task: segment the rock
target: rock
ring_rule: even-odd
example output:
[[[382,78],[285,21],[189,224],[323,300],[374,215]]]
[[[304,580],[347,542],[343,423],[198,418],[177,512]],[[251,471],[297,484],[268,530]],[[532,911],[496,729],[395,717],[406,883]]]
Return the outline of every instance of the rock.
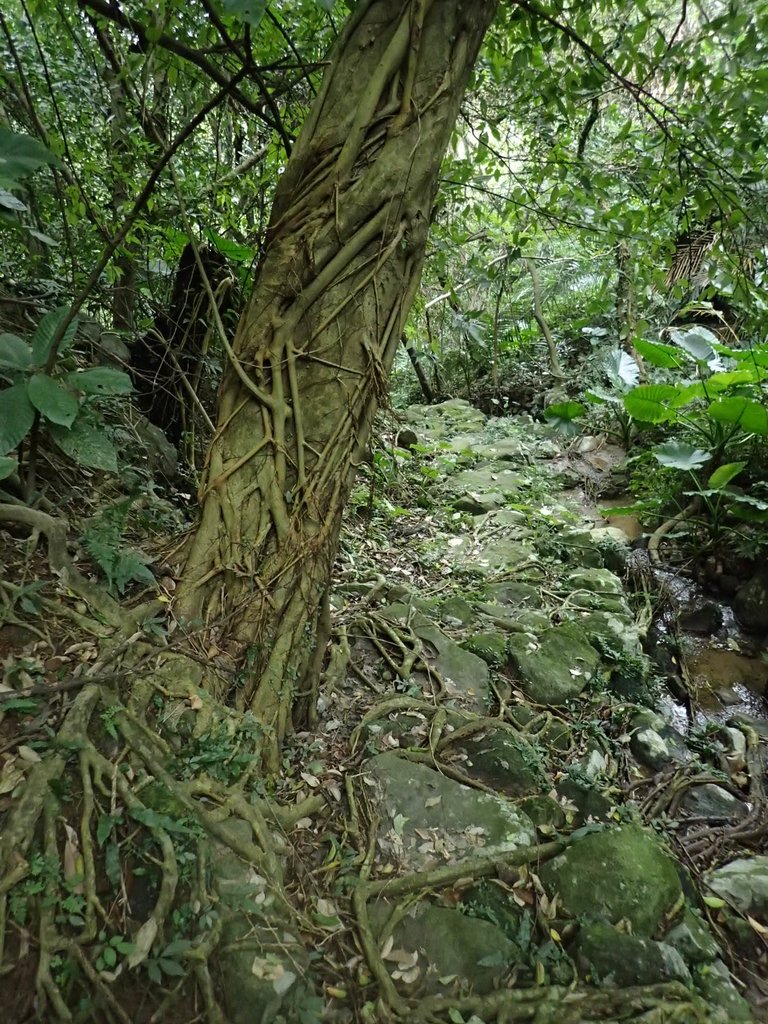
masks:
[[[612,801],[596,788],[585,781],[571,777],[566,777],[557,782],[556,793],[576,808],[575,823],[582,824],[590,820],[595,821],[602,821],[607,819],[614,805]]]
[[[604,567],[619,574],[625,570],[631,549],[630,539],[622,529],[614,526],[597,527],[589,531],[589,535],[602,555]]]
[[[490,506],[479,509],[475,514],[492,511],[505,505],[509,497],[514,497],[518,492],[522,479],[519,473],[513,471],[501,464],[490,463],[471,469],[463,470],[448,478],[447,485],[452,492],[458,496],[458,500],[453,504],[457,509],[460,503],[471,500]]]
[[[508,642],[509,657],[518,678],[521,689],[536,703],[549,706],[561,705],[570,699],[577,696],[596,675],[600,665],[600,658],[596,650],[582,638],[574,624],[563,624],[546,629],[538,637],[528,634],[512,634]]]
[[[542,758],[533,745],[510,729],[490,729],[484,736],[474,736],[455,745],[457,752],[466,756],[459,764],[467,774],[506,795],[518,796],[540,791],[548,785]]]
[[[685,762],[691,759],[691,754],[686,745],[682,734],[664,720],[661,716],[650,710],[643,710],[633,716],[630,723],[631,735],[630,748],[635,757],[643,764],[655,771],[659,771],[673,763]]]
[[[473,538],[466,535],[451,538],[451,542],[446,549],[443,544],[440,554],[462,570],[472,571],[484,576],[490,576],[502,572],[509,572],[524,564],[535,562],[536,558],[535,552],[531,545],[524,540],[513,537],[496,536],[486,544],[478,545]]]
[[[687,906],[680,922],[673,927],[663,940],[679,951],[688,963],[695,964],[711,962],[719,956],[719,950],[716,940],[703,920]]]
[[[170,481],[175,480],[178,474],[178,454],[176,449],[168,440],[162,430],[153,424],[144,416],[137,416],[133,426],[139,441],[148,468],[152,474],[160,474]]]
[[[552,895],[559,893],[561,906],[572,915],[616,924],[624,918],[629,920],[636,935],[650,937],[683,893],[675,863],[650,834],[637,825],[623,825],[588,834],[557,857],[541,866],[539,876]]]
[[[580,614],[573,620],[588,641],[606,654],[612,654],[616,661],[633,661],[640,665],[644,660],[643,650],[638,628],[633,618],[607,611],[593,611]]]
[[[559,802],[549,795],[535,795],[526,797],[519,801],[518,806],[524,811],[537,827],[543,826],[559,830],[566,824],[567,818],[566,814]]]
[[[406,967],[398,972],[401,976],[395,980],[398,988],[407,993],[448,995],[455,987],[466,987],[481,995],[491,991],[515,959],[516,948],[497,925],[463,914],[458,910],[435,906],[424,902],[416,902],[393,931],[393,950],[411,955],[400,958]],[[381,901],[370,903],[368,908],[374,935],[378,940],[394,908],[391,904]],[[390,952],[387,964],[389,971],[398,971],[398,962]]]
[[[537,588],[524,582],[510,581],[509,582],[495,583],[487,585],[484,592],[485,597],[496,604],[512,608],[516,608],[524,605],[528,607],[539,608],[542,604],[542,598]]]
[[[464,648],[481,658],[490,666],[499,666],[505,663],[507,655],[507,639],[503,633],[495,632],[478,632],[473,635],[463,644]]]
[[[440,607],[440,617],[443,622],[454,620],[458,622],[462,625],[468,625],[474,620],[475,616],[474,610],[472,606],[467,600],[460,596],[455,595],[445,600]]]
[[[745,629],[757,632],[763,632],[768,631],[768,569],[762,568],[746,583],[738,589],[733,602],[733,610]]]
[[[394,623],[407,621],[417,637],[425,643],[424,658],[440,675],[450,696],[461,698],[462,706],[479,713],[486,713],[490,696],[489,673],[488,667],[482,659],[462,648],[421,612],[414,612],[412,605],[396,603],[387,606],[381,610],[380,614]],[[414,672],[414,678],[418,678],[419,672]],[[430,648],[436,653],[430,654]]]
[[[737,1024],[737,1022],[750,1022],[754,1019],[749,1005],[741,995],[731,979],[728,969],[721,959],[701,967],[695,972],[694,981],[696,988],[701,992],[709,1007],[716,1011],[711,1015],[716,1024]],[[717,1014],[716,1008],[721,1012]]]
[[[677,980],[688,985],[692,979],[681,953],[670,945],[620,931],[608,924],[594,921],[581,927],[574,948],[574,957],[583,974],[589,973],[594,981],[602,985],[611,984],[621,987],[640,985],[650,985]]]
[[[739,713],[728,720],[727,725],[739,728],[747,728],[754,731],[762,738],[768,740],[768,720],[759,719],[745,714]]]
[[[737,797],[720,786],[710,783],[689,788],[683,799],[681,806],[689,814],[697,817],[739,819],[744,818],[748,813],[748,809],[745,803]]]
[[[474,516],[481,515],[503,507],[507,499],[503,492],[496,490],[486,490],[488,491],[466,493],[453,501],[453,508],[459,512],[466,512]]]
[[[454,437],[463,431],[482,431],[486,422],[486,416],[467,401],[460,399],[452,399],[435,405],[413,405],[406,410],[404,419],[411,424],[422,425],[425,431],[433,437]]]
[[[218,904],[223,909],[235,912],[225,920],[217,959],[217,972],[220,976],[228,1020],[233,1024],[251,1024],[255,1020],[267,1024],[280,1020],[297,1020],[297,1006],[312,996],[308,954],[301,940],[289,931],[291,924],[279,899],[266,879],[258,875],[251,864],[244,860],[223,843],[212,843],[207,859]],[[253,842],[251,827],[246,821],[231,819],[223,825],[243,843]],[[245,903],[249,904],[247,912],[238,913]],[[276,934],[280,936],[279,944],[274,943]]]
[[[405,860],[410,870],[423,870],[447,863],[457,863],[482,853],[503,853],[533,844],[535,840],[535,829],[530,819],[510,802],[500,797],[478,791],[454,781],[424,765],[412,762],[393,753],[382,753],[370,759],[365,766],[365,776],[373,780],[380,795],[378,806],[381,817],[378,848],[385,856],[389,854],[399,865]]]
[[[714,601],[700,601],[681,609],[678,616],[678,627],[684,631],[698,634],[707,635],[716,633],[723,626],[723,608]]]
[[[570,573],[566,579],[566,586],[569,591],[583,590],[598,596],[611,596],[624,598],[624,591],[622,582],[614,573],[607,569],[602,568],[581,568]]]
[[[418,443],[418,436],[411,428],[406,428],[398,431],[395,440],[395,446],[405,450],[413,450]]]
[[[753,857],[739,858],[708,873],[705,877],[706,884],[719,896],[727,901],[743,913],[747,913],[764,923],[768,924],[768,855],[758,855]]]

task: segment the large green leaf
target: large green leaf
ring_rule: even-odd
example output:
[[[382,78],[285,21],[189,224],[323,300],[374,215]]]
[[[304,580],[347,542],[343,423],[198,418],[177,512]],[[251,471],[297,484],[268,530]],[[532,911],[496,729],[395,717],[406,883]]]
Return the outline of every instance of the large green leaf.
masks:
[[[20,179],[43,165],[59,165],[60,161],[52,152],[31,136],[12,132],[0,126],[0,184],[10,188],[16,187]]]
[[[762,435],[768,434],[768,410],[758,401],[738,396],[733,396],[720,399],[710,405],[707,411],[712,418],[719,422],[737,425],[746,432]]]
[[[640,369],[635,359],[622,349],[616,349],[609,354],[604,363],[606,372],[611,382],[624,390],[637,384],[640,378]]]
[[[717,468],[711,475],[708,482],[709,488],[717,491],[723,488],[742,471],[747,464],[746,460],[725,464]]]
[[[679,389],[671,385],[659,384],[652,385],[640,385],[624,396],[623,400],[626,411],[635,419],[642,422],[661,423],[668,419],[672,414],[668,406],[679,394]]]
[[[675,441],[668,441],[652,449],[652,454],[661,464],[670,468],[685,470],[695,470],[704,465],[711,457],[711,452],[700,450],[687,443]]]
[[[713,347],[718,340],[714,334],[705,328],[699,326],[695,326],[684,330],[672,329],[670,335],[676,344],[694,358],[698,362],[703,362],[710,366],[717,365],[719,359]]]
[[[0,334],[0,366],[6,367],[17,370],[26,370],[32,364],[32,351],[29,345],[18,336],[8,333]]]
[[[0,456],[0,480],[6,479],[18,470],[18,463],[16,459],[6,456]]]
[[[27,394],[27,381],[21,381],[11,387],[0,391],[0,455],[4,455],[15,449],[24,438],[31,428],[35,417],[35,410]]]
[[[712,374],[706,381],[707,389],[714,392],[721,392],[739,385],[753,383],[763,380],[766,376],[766,370],[754,364],[747,364],[735,370],[721,372]]]
[[[106,367],[95,367],[77,372],[70,373],[67,377],[67,382],[74,388],[88,395],[112,396],[129,394],[133,389],[132,381],[129,375],[121,371]]]
[[[662,368],[678,368],[683,364],[679,353],[673,346],[641,339],[635,339],[633,345],[639,356],[652,365]]]
[[[574,421],[586,412],[586,408],[583,404],[572,401],[557,403],[547,407],[544,411],[545,418],[550,425],[560,432],[571,435],[578,433],[579,429]]]
[[[77,417],[79,410],[79,403],[73,393],[60,383],[43,373],[32,375],[28,383],[28,392],[29,398],[35,408],[50,422],[69,428]]]
[[[90,468],[102,470],[113,473],[117,472],[117,454],[115,448],[103,427],[99,429],[81,418],[75,422],[70,430],[55,426],[51,427],[50,432],[57,445],[68,455],[81,465]]]
[[[669,403],[671,408],[676,409],[683,407],[698,399],[706,399],[708,396],[707,387],[703,381],[696,381],[689,384],[679,386],[677,396]]]
[[[32,343],[33,359],[36,366],[44,366],[50,354],[53,341],[59,328],[69,311],[68,307],[62,306],[46,314],[41,320],[34,335]],[[77,318],[68,327],[58,348],[58,355],[63,354],[71,345],[74,339],[77,328]]]

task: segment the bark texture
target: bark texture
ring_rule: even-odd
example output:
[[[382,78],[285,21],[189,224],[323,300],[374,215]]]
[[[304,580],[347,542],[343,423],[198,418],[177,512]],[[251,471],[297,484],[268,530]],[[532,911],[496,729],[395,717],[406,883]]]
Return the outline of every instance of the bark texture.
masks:
[[[253,294],[238,328],[220,394],[218,424],[201,490],[202,519],[191,545],[175,612],[190,631],[202,626],[208,656],[219,656],[239,668],[237,703],[257,713],[278,745],[290,725],[291,711],[312,661],[317,613],[329,579],[344,505],[379,403],[385,398],[388,373],[419,281],[440,166],[482,38],[496,11],[496,0],[362,0],[335,45],[322,86],[277,189],[265,253]]]

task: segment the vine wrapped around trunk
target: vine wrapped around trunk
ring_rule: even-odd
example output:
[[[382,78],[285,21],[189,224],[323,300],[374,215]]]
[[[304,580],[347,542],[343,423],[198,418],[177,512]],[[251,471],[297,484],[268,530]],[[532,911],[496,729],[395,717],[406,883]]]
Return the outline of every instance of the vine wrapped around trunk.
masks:
[[[419,284],[430,217],[441,164],[479,46],[496,10],[497,0],[401,0],[367,0],[353,14],[337,42],[321,88],[276,192],[265,255],[252,297],[234,338],[220,395],[217,431],[209,452],[201,493],[203,517],[191,544],[175,607],[179,618],[191,632],[202,627],[207,652],[240,669],[239,706],[250,708],[270,730],[275,752],[288,729],[295,700],[310,673],[318,615],[336,549],[342,511],[381,399],[406,317]]]

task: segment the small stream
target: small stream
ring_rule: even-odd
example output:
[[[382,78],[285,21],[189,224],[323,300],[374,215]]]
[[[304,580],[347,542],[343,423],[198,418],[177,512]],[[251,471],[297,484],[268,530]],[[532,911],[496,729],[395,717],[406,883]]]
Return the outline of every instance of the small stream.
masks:
[[[666,668],[674,671],[669,656],[672,651],[683,667],[682,675],[690,695],[690,714],[684,703],[670,696],[665,710],[675,726],[683,732],[693,726],[701,727],[709,723],[725,723],[735,716],[744,716],[768,723],[768,651],[764,640],[742,629],[729,603],[679,571],[660,566],[651,568],[659,590],[669,595],[668,607],[654,622],[650,635],[652,646],[654,635],[665,650]],[[611,508],[626,505],[626,498],[590,501],[582,491],[574,490],[568,495],[578,501],[586,517],[599,526],[609,525],[621,529],[632,543],[636,544],[644,534],[643,526],[635,516],[610,515]],[[663,663],[665,657],[653,659]]]

